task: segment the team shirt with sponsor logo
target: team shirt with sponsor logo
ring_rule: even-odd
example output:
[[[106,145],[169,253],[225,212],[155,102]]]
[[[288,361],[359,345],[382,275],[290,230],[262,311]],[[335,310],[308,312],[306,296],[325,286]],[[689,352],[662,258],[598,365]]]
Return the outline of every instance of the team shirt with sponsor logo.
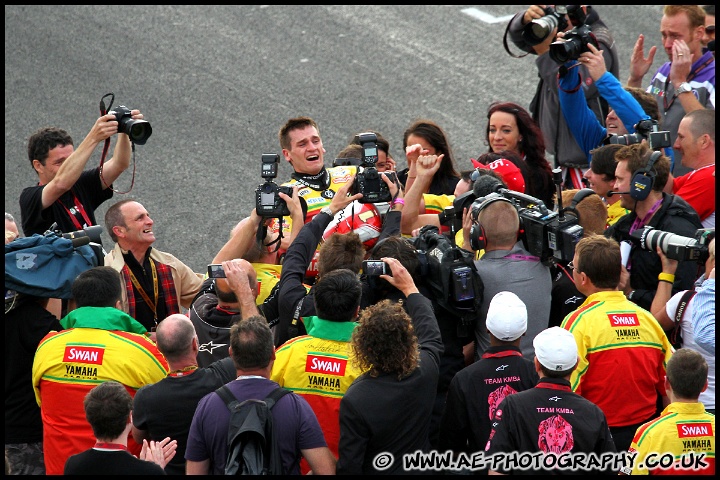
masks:
[[[634,437],[629,452],[638,453],[631,472],[624,470],[623,473],[635,475],[683,475],[692,474],[715,475],[715,416],[706,412],[703,403],[685,403],[675,402],[667,406],[659,417],[639,427]],[[674,461],[668,466],[670,454]],[[668,462],[660,461],[663,456],[667,457]]]
[[[666,364],[672,353],[672,348],[665,333],[652,314],[626,299],[623,293],[618,291],[601,291],[590,295],[580,307],[565,318],[561,326],[573,334],[578,345],[579,364],[572,374],[571,383],[573,390],[597,405],[603,410],[611,427],[616,427],[639,424],[655,414],[657,395],[665,395],[664,382]]]

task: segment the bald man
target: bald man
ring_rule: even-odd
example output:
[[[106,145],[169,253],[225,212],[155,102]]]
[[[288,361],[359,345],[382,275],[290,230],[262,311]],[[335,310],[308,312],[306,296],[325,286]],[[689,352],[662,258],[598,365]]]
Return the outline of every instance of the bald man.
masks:
[[[158,348],[168,361],[169,372],[167,377],[156,383],[140,389],[134,398],[132,435],[139,443],[143,440],[161,440],[167,437],[178,440],[177,453],[164,469],[168,475],[185,475],[185,461],[184,457],[189,429],[197,404],[202,397],[236,378],[236,370],[230,357],[224,358],[204,368],[198,367],[197,360],[199,345],[195,327],[188,317],[182,314],[172,314],[159,323],[156,334]]]

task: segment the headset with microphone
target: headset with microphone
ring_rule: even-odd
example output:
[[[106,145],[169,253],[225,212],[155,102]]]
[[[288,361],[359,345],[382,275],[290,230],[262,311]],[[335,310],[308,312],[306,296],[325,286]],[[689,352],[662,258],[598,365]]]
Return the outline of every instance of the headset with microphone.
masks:
[[[657,174],[653,169],[654,165],[662,155],[662,152],[658,151],[653,151],[645,167],[637,170],[633,174],[630,184],[630,190],[626,192],[612,191],[608,191],[606,196],[610,197],[616,194],[624,195],[629,194],[634,199],[638,201],[646,200],[652,190]]]
[[[494,193],[487,196],[473,212],[475,216],[475,221],[472,226],[470,232],[470,245],[473,250],[484,250],[487,245],[487,237],[484,228],[480,222],[479,217],[480,213],[490,205],[498,201],[503,201],[509,203],[514,206],[513,202],[501,195],[496,193]],[[520,232],[523,231],[522,219],[520,217]]]

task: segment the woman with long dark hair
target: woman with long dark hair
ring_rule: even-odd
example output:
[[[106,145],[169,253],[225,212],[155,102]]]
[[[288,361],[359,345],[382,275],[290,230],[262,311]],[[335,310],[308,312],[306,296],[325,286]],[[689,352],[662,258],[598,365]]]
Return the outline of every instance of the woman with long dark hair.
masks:
[[[525,178],[526,184],[526,193],[543,201],[549,209],[553,209],[555,190],[551,166],[545,157],[545,144],[542,132],[527,110],[515,103],[509,102],[497,102],[490,105],[487,115],[488,120],[486,131],[485,143],[489,148],[489,152],[511,151],[519,155],[528,167],[529,175]]]

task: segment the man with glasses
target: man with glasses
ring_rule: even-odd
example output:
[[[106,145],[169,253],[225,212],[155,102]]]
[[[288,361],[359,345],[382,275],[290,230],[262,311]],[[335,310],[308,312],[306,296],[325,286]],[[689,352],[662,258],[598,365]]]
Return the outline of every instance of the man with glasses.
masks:
[[[710,50],[714,56],[715,47],[714,49],[715,31],[715,5],[703,5],[702,8],[705,13],[705,28],[703,38],[700,40],[704,47],[703,51]]]

